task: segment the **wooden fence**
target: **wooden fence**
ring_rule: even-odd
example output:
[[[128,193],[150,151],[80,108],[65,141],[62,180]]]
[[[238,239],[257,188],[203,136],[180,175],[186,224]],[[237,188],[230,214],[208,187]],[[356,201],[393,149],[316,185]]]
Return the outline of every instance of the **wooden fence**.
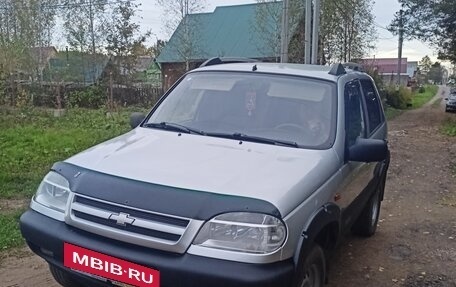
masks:
[[[93,108],[98,108],[102,105],[107,105],[113,103],[118,106],[137,106],[150,107],[157,102],[163,93],[163,88],[145,84],[135,84],[134,86],[108,85],[86,86],[75,84],[49,83],[35,83],[17,82],[13,85],[7,85],[0,93],[0,105],[15,106],[31,105],[39,107],[63,108],[71,106],[76,102],[78,107]]]

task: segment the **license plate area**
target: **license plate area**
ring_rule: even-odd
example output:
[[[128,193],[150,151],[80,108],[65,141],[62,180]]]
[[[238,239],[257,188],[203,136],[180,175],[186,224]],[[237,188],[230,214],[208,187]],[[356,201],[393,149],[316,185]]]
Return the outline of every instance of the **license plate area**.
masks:
[[[135,287],[135,286],[112,280],[109,280],[105,278],[88,273],[73,269],[71,270],[85,276],[93,278],[99,280],[103,282],[109,282],[113,285],[119,287]]]
[[[67,243],[64,243],[64,266],[71,269],[99,280],[109,281],[116,286],[123,287],[160,287],[160,271],[140,265],[81,247]]]

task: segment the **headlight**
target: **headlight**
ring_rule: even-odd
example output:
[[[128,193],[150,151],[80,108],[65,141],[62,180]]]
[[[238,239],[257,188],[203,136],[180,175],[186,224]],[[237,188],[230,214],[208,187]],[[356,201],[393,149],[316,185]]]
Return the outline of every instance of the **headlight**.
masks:
[[[219,249],[258,254],[272,253],[281,247],[286,238],[286,228],[282,221],[272,216],[263,214],[240,212],[238,213],[228,213],[217,216],[205,224],[200,231],[193,244],[205,247]]]
[[[51,171],[45,177],[38,188],[34,200],[38,203],[47,207],[63,213],[65,212],[65,208],[67,203],[70,191],[69,184],[68,180],[59,174]]]

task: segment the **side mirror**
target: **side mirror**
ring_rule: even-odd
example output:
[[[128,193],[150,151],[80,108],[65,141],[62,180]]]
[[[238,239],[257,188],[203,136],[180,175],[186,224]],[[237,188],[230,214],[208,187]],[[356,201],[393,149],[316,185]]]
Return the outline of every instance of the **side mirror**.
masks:
[[[386,140],[370,139],[358,138],[354,144],[349,148],[348,153],[348,161],[365,162],[379,162],[387,159],[388,155],[388,146]]]
[[[145,118],[145,113],[135,112],[130,115],[130,125],[132,129],[133,129],[140,125],[141,123]]]

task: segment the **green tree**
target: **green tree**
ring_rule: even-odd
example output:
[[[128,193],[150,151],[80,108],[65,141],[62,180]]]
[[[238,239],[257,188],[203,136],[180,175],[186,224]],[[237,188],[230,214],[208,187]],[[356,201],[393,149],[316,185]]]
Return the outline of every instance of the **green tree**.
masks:
[[[418,66],[421,73],[421,74],[426,75],[428,74],[431,69],[431,68],[433,64],[429,56],[427,55],[422,58],[423,59],[419,62]]]
[[[375,48],[375,42],[377,35],[376,29],[374,23],[374,17],[372,13],[374,4],[372,0],[349,0],[345,1],[331,0],[323,0],[322,5],[322,15],[321,42],[323,53],[323,62],[349,62],[363,57]]]
[[[283,6],[282,1],[276,0],[257,0],[258,5],[257,5],[254,18],[251,24],[251,29],[254,34],[262,39],[268,45],[260,47],[257,47],[260,51],[266,54],[270,54],[272,52],[276,62],[280,62],[281,44],[282,18],[283,14]],[[296,56],[302,54],[302,51],[296,51],[298,46],[302,48],[302,44],[300,41],[299,45],[295,45],[296,40],[301,41],[301,37],[298,39],[293,39],[293,33],[299,33],[299,29],[303,24],[304,1],[300,1],[290,0],[289,17],[289,39],[290,43],[289,54],[289,61],[292,62],[296,60]]]
[[[372,13],[374,0],[349,0],[345,1],[335,0],[322,0],[321,13],[321,22],[319,43],[320,47],[318,59],[321,64],[336,62],[347,62],[364,57],[367,54],[375,47],[374,43],[377,35],[376,29],[374,23],[374,17]],[[282,14],[281,5],[277,6],[267,6],[259,5],[257,9],[257,32],[263,35],[279,54],[280,50],[280,34]],[[291,0],[290,7],[290,32],[295,34],[290,36],[289,57],[291,62],[303,62],[304,23],[305,17],[303,2],[302,0]],[[265,19],[275,19],[269,27],[265,25]],[[256,0],[260,3],[280,2],[273,0]]]
[[[3,95],[9,99],[6,101],[14,105],[17,88],[15,82],[19,77],[29,80],[30,79],[34,80],[39,78],[41,61],[41,57],[33,57],[32,52],[32,48],[50,45],[52,32],[55,25],[56,7],[58,0],[50,0],[46,1],[36,0],[24,0],[20,1],[8,0],[4,0],[0,2],[0,77],[1,85],[7,93]]]
[[[107,44],[106,49],[110,55],[114,57],[112,74],[116,77],[116,82],[121,82],[125,84],[130,84],[132,81],[131,76],[133,75],[135,66],[138,58],[144,51],[144,43],[151,33],[141,34],[140,31],[140,26],[134,22],[134,18],[138,9],[139,5],[132,1],[119,1],[113,11],[113,23],[107,34],[106,38]]]
[[[154,58],[158,57],[160,54],[162,50],[167,43],[168,42],[163,40],[157,39],[156,43],[151,47],[152,51],[152,54]]]
[[[406,38],[411,39],[416,39],[424,41],[435,47],[438,52],[439,59],[446,60],[456,63],[456,6],[454,0],[436,0],[432,1],[426,0],[399,0],[403,8],[403,16],[402,20]],[[395,18],[389,26],[389,30],[393,33],[397,34],[400,21],[400,15],[398,12]]]
[[[190,14],[194,14],[202,11],[205,6],[205,0],[156,0],[164,8],[164,12],[166,16],[165,29],[168,34],[174,33],[173,37],[177,43],[175,43],[176,52],[185,64],[183,68],[187,72],[190,68],[190,63],[196,55],[202,54],[204,48],[199,45],[201,26],[198,20],[198,18],[189,16]],[[179,27],[180,25],[180,29],[176,29]]]
[[[431,67],[427,78],[435,83],[442,83],[443,79],[444,72],[444,68],[441,64],[440,62],[435,62]]]
[[[109,21],[109,14],[107,14],[109,6],[108,0],[61,0],[61,15],[64,21],[63,28],[66,39],[68,43],[73,50],[83,52],[89,52],[93,55],[102,50],[103,47],[107,28],[110,26]]]

